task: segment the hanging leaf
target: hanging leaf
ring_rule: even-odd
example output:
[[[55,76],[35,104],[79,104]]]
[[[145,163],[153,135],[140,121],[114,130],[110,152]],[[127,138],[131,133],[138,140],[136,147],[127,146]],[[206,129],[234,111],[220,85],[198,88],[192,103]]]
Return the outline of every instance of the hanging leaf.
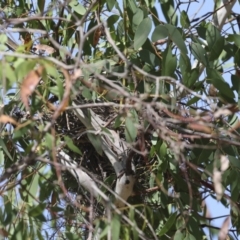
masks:
[[[160,61],[158,57],[156,55],[145,49],[144,49],[140,51],[139,54],[142,59],[144,59],[145,62],[154,67],[157,66],[161,65],[160,64]]]
[[[227,239],[228,235],[229,228],[231,220],[229,215],[224,221],[219,232],[218,237],[219,240],[223,240]]]
[[[175,25],[176,27],[177,23],[177,17],[174,5],[174,1],[172,0],[169,0],[165,1],[161,1],[161,4],[160,5],[165,18],[167,21],[168,22]]]
[[[20,89],[20,93],[21,99],[24,105],[28,110],[29,108],[28,97],[33,93],[40,80],[41,75],[43,71],[43,67],[42,66],[38,66],[36,70],[32,70],[24,79],[21,85]]]
[[[182,230],[177,230],[174,236],[173,240],[183,240],[184,236],[184,234],[180,231]]]
[[[45,0],[38,0],[38,6],[40,13],[43,13],[45,4]]]
[[[134,49],[137,50],[144,44],[147,39],[149,34],[151,30],[152,24],[152,22],[150,18],[146,18],[138,25],[134,38]]]
[[[3,151],[8,157],[12,162],[13,160],[13,159],[8,149],[8,147],[5,143],[1,137],[0,140],[0,147]]]
[[[138,26],[142,21],[144,17],[144,13],[143,12],[139,7],[136,12],[133,16],[132,21],[132,30],[135,32]]]
[[[127,117],[125,123],[125,133],[127,142],[131,143],[131,142],[135,141],[135,139],[137,135],[137,130],[132,118],[131,117]]]
[[[206,38],[210,52],[209,58],[210,60],[214,60],[218,58],[223,50],[224,44],[224,37],[221,36],[219,29],[215,27],[212,23],[209,23],[207,26],[206,34]]]
[[[68,72],[64,69],[62,69],[63,74],[65,79],[65,87],[63,96],[62,100],[57,107],[52,117],[53,120],[56,120],[60,114],[64,111],[69,104],[70,92],[71,92],[72,82]],[[61,89],[61,84],[59,86]]]
[[[168,37],[173,41],[182,53],[186,54],[188,53],[183,37],[179,31],[175,26],[168,24],[164,24],[166,25],[160,25],[155,28],[152,35],[152,41],[155,42],[156,42],[161,39]]]
[[[160,231],[159,230],[158,236],[162,236],[170,230],[170,229],[173,225],[175,221],[177,216],[177,212],[174,213],[170,215],[172,216],[170,216],[165,224]]]
[[[193,43],[195,42],[191,43],[190,48],[192,53],[196,59],[206,66],[207,66],[208,62],[206,56],[206,50],[198,43]]]
[[[187,55],[183,54],[181,54],[179,62],[179,66],[181,70],[183,80],[183,84],[187,87],[191,89],[196,82],[199,77],[199,70],[195,68],[193,69],[191,69],[191,65],[190,60]]]
[[[152,38],[151,38],[153,42],[157,42],[157,41],[165,38],[168,37],[169,33],[168,35],[168,31],[167,28],[163,25],[158,25],[154,30],[152,34]]]
[[[116,2],[116,0],[106,0],[108,11],[111,11],[113,8]]]
[[[229,88],[228,82],[227,84],[217,70],[211,68],[207,68],[207,78],[209,82],[213,84],[215,88],[219,90],[220,93],[232,99],[234,98],[234,94],[230,87]]]
[[[112,238],[110,239],[115,240],[119,240],[120,232],[121,225],[120,220],[120,219],[119,215],[115,214],[113,218],[111,220],[111,226]]]
[[[136,13],[137,9],[137,5],[135,0],[129,0],[125,2],[127,3],[127,5],[134,15]]]
[[[77,13],[81,15],[84,15],[86,13],[86,9],[81,5],[83,4],[81,4],[76,0],[72,0],[69,4],[70,7]]]
[[[82,155],[82,154],[79,148],[74,144],[72,139],[67,136],[64,136],[65,143],[66,143],[70,150],[72,150],[72,151],[81,155]]]
[[[102,145],[101,137],[97,135],[91,133],[87,133],[87,135],[90,141],[96,150],[99,154],[100,155],[102,155],[103,152]]]
[[[92,44],[94,48],[96,45],[97,45],[102,34],[102,32],[101,27],[98,27],[94,32],[93,40],[93,44]]]
[[[174,73],[176,69],[177,63],[177,58],[172,53],[171,46],[168,46],[164,52],[162,54],[163,58],[162,71],[162,75],[165,76],[174,76]]]
[[[189,28],[190,24],[190,21],[187,14],[185,10],[184,9],[181,13],[180,17],[180,21],[183,28]]]

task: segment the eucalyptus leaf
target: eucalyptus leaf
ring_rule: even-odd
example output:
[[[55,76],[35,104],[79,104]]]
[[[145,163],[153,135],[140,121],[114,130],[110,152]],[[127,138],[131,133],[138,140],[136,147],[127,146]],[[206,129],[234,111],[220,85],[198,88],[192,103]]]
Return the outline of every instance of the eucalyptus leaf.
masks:
[[[150,18],[145,18],[138,26],[136,32],[134,36],[134,49],[137,50],[144,44],[147,39],[152,27],[152,22]]]

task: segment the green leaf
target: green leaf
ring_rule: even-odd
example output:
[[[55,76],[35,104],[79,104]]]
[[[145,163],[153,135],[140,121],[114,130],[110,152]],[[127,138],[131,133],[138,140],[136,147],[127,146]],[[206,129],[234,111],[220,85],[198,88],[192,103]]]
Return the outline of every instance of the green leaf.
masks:
[[[137,5],[135,0],[129,0],[125,2],[127,3],[127,5],[132,12],[133,13],[135,14],[137,10]]]
[[[43,61],[41,62],[43,66],[44,66],[47,73],[49,75],[55,78],[59,77],[58,76],[58,72],[56,68],[53,64],[48,61]]]
[[[218,29],[211,23],[210,22],[207,26],[206,34],[206,38],[208,45],[208,46],[210,50],[209,58],[210,60],[214,60],[218,58],[223,50],[224,44],[224,37],[221,36],[219,29]]]
[[[166,143],[164,141],[161,146],[159,151],[159,155],[161,159],[165,159],[167,154],[167,148],[168,148]]]
[[[196,239],[192,234],[188,233],[187,232],[186,238],[185,236],[184,240],[196,240]]]
[[[4,154],[2,149],[0,145],[0,165],[1,167],[4,163]]]
[[[181,13],[180,17],[180,21],[183,28],[189,28],[190,24],[190,21],[187,14],[185,10],[184,9]]]
[[[58,78],[56,78],[57,88],[57,95],[60,101],[61,100],[62,100],[64,93],[64,89],[63,82]]]
[[[82,153],[79,148],[75,145],[70,137],[66,136],[64,136],[65,143],[67,144],[68,148],[74,152],[79,154],[82,155]]]
[[[222,37],[221,36],[220,32],[212,23],[208,23],[207,25],[206,34],[206,40],[208,44],[209,49],[211,49],[215,44],[218,39]]]
[[[113,218],[111,220],[111,228],[112,238],[110,239],[115,240],[119,240],[121,223],[120,224],[120,219],[119,215],[115,214]]]
[[[118,21],[119,17],[118,15],[112,15],[107,19],[107,23],[110,28],[112,26]]]
[[[179,230],[177,230],[174,236],[173,240],[183,240],[184,238],[184,234]]]
[[[4,206],[3,211],[4,209],[4,219],[1,220],[2,223],[6,226],[10,223],[13,218],[15,214],[13,213],[16,211],[13,211],[11,199],[8,198],[8,196],[3,196],[4,202]]]
[[[29,216],[34,217],[38,216],[42,214],[43,214],[43,212],[46,208],[46,203],[40,203],[36,206],[34,206],[30,208],[28,212]]]
[[[106,0],[108,11],[111,11],[113,8],[116,2],[116,0]]]
[[[86,87],[83,87],[82,94],[82,95],[85,99],[90,100],[92,99],[92,95],[90,90]]]
[[[160,25],[155,28],[152,35],[152,41],[155,42],[168,36],[176,45],[182,53],[186,54],[188,53],[183,37],[179,31],[175,26],[168,24],[164,24],[166,25]]]
[[[107,236],[108,231],[110,231],[109,228],[110,230],[110,226],[106,225],[105,224],[105,228],[102,230],[101,228],[101,233],[99,237],[99,239],[103,239],[106,235]]]
[[[215,88],[217,88],[221,94],[226,96],[232,99],[234,98],[234,94],[230,87],[228,83],[226,83],[220,74],[217,70],[210,68],[208,68],[206,69],[207,73],[207,78],[209,82],[213,84]]]
[[[38,0],[38,6],[40,13],[43,13],[45,4],[45,0]]]
[[[239,168],[240,170],[240,162],[238,158],[239,157],[229,156],[228,156],[230,163],[232,167]]]
[[[172,216],[170,216],[165,224],[158,234],[158,236],[162,236],[168,232],[170,230],[174,223],[177,216],[177,212],[174,213],[170,215]]]
[[[162,0],[160,5],[162,9],[163,14],[167,21],[168,22],[175,25],[176,27],[177,23],[177,16],[175,11],[174,2],[173,0],[164,0],[163,2]]]
[[[16,72],[19,80],[21,80],[25,78],[29,72],[33,70],[36,65],[36,61],[25,61],[21,62],[18,66],[17,68],[16,66]]]
[[[70,7],[77,13],[81,15],[84,15],[86,13],[86,9],[76,0],[72,0],[69,4]]]
[[[79,235],[75,233],[69,232],[65,232],[66,238],[66,239],[71,240],[79,240]]]
[[[206,162],[207,164],[208,160],[208,159],[212,152],[212,150],[206,149],[202,149],[201,152],[197,157],[197,163],[200,164]],[[210,147],[214,144],[209,144],[210,146],[208,147]]]
[[[122,125],[123,120],[122,119],[122,115],[120,114],[116,117],[114,125],[114,128],[116,128],[120,127],[121,123]]]
[[[191,65],[190,60],[188,56],[184,54],[181,54],[180,57],[179,62],[179,66],[181,70],[182,74],[184,74],[191,69]]]
[[[183,81],[184,85],[189,88],[193,88],[192,87],[197,80],[199,76],[199,70],[195,68],[193,69],[191,69],[191,65],[190,60],[187,55],[183,54],[180,55],[179,66],[181,70]]]
[[[99,154],[100,155],[102,156],[102,150],[103,152],[102,148],[102,144],[101,137],[98,135],[93,134],[91,133],[87,133],[87,135],[90,141],[93,145],[96,150]]]
[[[132,19],[132,30],[135,32],[139,24],[143,21],[144,15],[143,11],[139,8],[138,8]]]
[[[39,188],[39,183],[38,185],[39,178],[39,174],[37,173],[33,175],[33,178],[31,184],[29,184],[29,189],[28,191],[32,194],[28,196],[30,197],[29,198],[32,202],[32,200],[35,201],[35,199],[31,197],[31,195],[34,196],[36,196],[37,193]]]
[[[176,56],[173,55],[172,52],[171,46],[168,46],[164,52],[162,54],[163,58],[162,75],[165,76],[173,76],[177,66],[177,60]]]
[[[13,159],[6,146],[4,140],[3,142],[2,138],[0,138],[0,147],[5,153],[7,155],[12,162],[13,160]]]
[[[240,83],[239,85],[240,81],[240,77],[235,75],[231,75],[231,81],[233,86],[232,87],[234,91],[235,89],[238,95],[238,99],[237,97],[238,101],[238,106],[240,109]]]
[[[133,118],[131,117],[127,117],[125,123],[125,129],[126,141],[129,143],[134,142],[137,135],[137,129],[133,121]]]
[[[144,49],[140,51],[139,54],[141,58],[142,59],[147,63],[152,66],[155,67],[160,65],[160,61],[158,57],[156,55],[145,49]]]
[[[59,91],[58,86],[54,86],[52,87],[48,87],[49,91],[54,95],[59,97]]]
[[[240,47],[240,38],[239,34],[229,34],[227,40],[235,43],[235,44],[239,49]]]
[[[13,86],[14,83],[16,83],[16,74],[14,70],[10,65],[6,63],[7,64],[4,64],[4,73],[1,74],[1,77],[5,76],[2,74],[6,74],[6,76],[9,81],[8,88]],[[3,71],[3,69],[1,70],[0,71]]]
[[[231,75],[232,88],[238,92],[240,92],[240,77],[235,75]]]
[[[190,46],[191,51],[195,58],[203,64],[205,65],[203,66],[207,66],[208,62],[206,56],[206,50],[198,43],[192,43]]]
[[[156,42],[157,41],[165,38],[168,37],[169,33],[168,35],[168,29],[163,25],[158,25],[154,30],[152,34],[152,38],[151,38],[153,42]]]
[[[146,18],[138,25],[134,38],[134,49],[137,50],[144,44],[147,39],[149,34],[151,30],[152,24],[152,22],[150,18]]]
[[[5,44],[8,40],[8,38],[6,34],[0,34],[0,44]]]
[[[195,96],[189,100],[186,105],[189,106],[190,106],[195,103],[199,101],[200,99],[201,98]]]
[[[47,149],[51,150],[53,147],[54,142],[54,138],[51,134],[47,133],[46,132],[45,139],[44,144],[43,144]]]

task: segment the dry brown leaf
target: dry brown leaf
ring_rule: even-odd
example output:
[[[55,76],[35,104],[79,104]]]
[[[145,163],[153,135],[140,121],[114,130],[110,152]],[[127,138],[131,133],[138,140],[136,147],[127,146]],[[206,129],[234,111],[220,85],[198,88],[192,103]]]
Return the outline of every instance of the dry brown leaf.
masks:
[[[208,92],[209,96],[214,97],[216,97],[218,93],[218,90],[213,86],[215,85],[211,84],[208,90]]]
[[[205,201],[204,199],[201,204],[202,208],[204,209],[205,217],[208,218],[212,218],[211,214],[209,210]]]
[[[7,238],[8,237],[8,233],[4,228],[0,228],[0,235]]]
[[[214,114],[214,117],[217,118],[218,118],[223,115],[226,116],[230,115],[233,113],[228,109],[221,109],[217,110]]]
[[[227,170],[229,166],[229,158],[228,160],[227,156],[223,155],[222,154],[220,159],[221,165],[221,171],[223,172]]]
[[[27,51],[30,51],[31,47],[32,49],[33,42],[31,36],[31,34],[30,33],[26,33],[23,39],[21,36],[21,39],[25,47],[26,52]]]
[[[214,166],[213,175],[213,182],[216,195],[217,199],[220,200],[223,194],[222,181],[222,172],[217,170],[216,166],[215,168]]]
[[[206,133],[210,134],[212,133],[212,129],[210,127],[196,123],[190,123],[188,124],[188,128],[189,128],[193,130]]]
[[[229,228],[230,222],[230,216],[228,216],[224,221],[219,232],[218,237],[219,240],[223,240],[227,239],[228,235]]]
[[[39,44],[35,46],[34,45],[34,49],[37,49],[34,51],[42,51],[48,54],[53,54],[55,51],[55,49],[47,45],[43,44]]]
[[[17,121],[14,120],[14,119],[7,115],[1,115],[0,118],[0,122],[5,123],[12,123],[14,125],[18,125]]]
[[[23,103],[27,110],[29,110],[29,107],[28,98],[34,91],[40,80],[41,75],[43,70],[43,66],[37,66],[39,67],[35,70],[30,71],[26,77],[24,79],[21,85],[20,89],[20,93],[21,99]]]
[[[83,76],[82,70],[79,68],[80,69],[75,69],[72,75],[71,74],[71,79],[74,81],[78,78],[82,76]]]
[[[93,42],[93,46],[95,47],[97,45],[102,34],[102,32],[101,27],[100,27],[96,29],[94,33]]]

